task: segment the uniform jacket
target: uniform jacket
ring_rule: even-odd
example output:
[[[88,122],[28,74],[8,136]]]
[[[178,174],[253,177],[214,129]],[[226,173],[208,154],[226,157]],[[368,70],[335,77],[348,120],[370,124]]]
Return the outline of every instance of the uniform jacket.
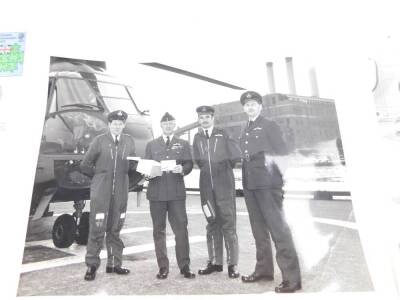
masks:
[[[178,174],[170,172],[163,172],[162,176],[158,176],[154,178],[150,179],[147,191],[147,198],[152,201],[161,201],[182,200],[186,200],[186,195],[184,181],[183,177],[191,172],[193,165],[191,153],[189,144],[186,141],[173,136],[168,146],[166,144],[162,136],[150,142],[146,146],[146,152],[145,159],[152,159],[160,162],[162,160],[176,160],[176,163],[183,166],[183,174]]]
[[[193,142],[193,147],[194,159],[200,170],[200,184],[199,182],[202,203],[205,203],[205,201],[211,199],[213,191],[220,198],[232,198],[235,192],[234,177],[232,169],[234,167],[235,163],[241,161],[241,152],[238,144],[222,129],[214,127],[209,139],[205,135],[203,130],[195,135]]]
[[[118,145],[115,144],[111,133],[105,133],[94,138],[80,165],[82,172],[92,178],[90,196],[91,194],[91,201],[96,201],[96,211],[99,212],[108,210],[110,198],[114,194],[114,200],[121,203],[121,210],[125,210],[128,197],[129,180],[128,173],[130,170],[130,164],[126,156],[135,156],[135,146],[133,138],[127,134],[121,134]]]
[[[259,116],[253,123],[251,126],[246,125],[240,137],[240,145],[243,155],[242,175],[243,185],[246,189],[282,188],[283,184],[283,178],[278,166],[275,164],[270,165],[270,171],[265,165],[265,155],[268,155],[272,157],[275,155],[286,155],[288,152],[282,133],[279,127],[276,123],[261,116]]]

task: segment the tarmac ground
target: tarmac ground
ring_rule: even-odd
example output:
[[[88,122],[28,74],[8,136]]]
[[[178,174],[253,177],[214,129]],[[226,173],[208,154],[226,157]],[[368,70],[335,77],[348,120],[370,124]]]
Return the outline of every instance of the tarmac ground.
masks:
[[[28,227],[17,296],[47,295],[159,295],[184,294],[188,295],[209,294],[215,295],[226,294],[256,294],[272,292],[281,281],[280,269],[275,265],[275,282],[258,282],[246,285],[239,279],[228,279],[226,264],[223,272],[204,276],[197,275],[193,280],[186,279],[180,274],[176,263],[174,247],[174,237],[170,228],[167,224],[167,239],[170,263],[170,273],[166,280],[158,280],[155,276],[158,270],[155,257],[152,233],[152,224],[149,212],[148,202],[142,193],[139,207],[136,193],[130,193],[127,216],[121,235],[125,245],[123,266],[130,269],[131,273],[126,276],[105,273],[105,250],[101,254],[103,259],[95,280],[91,282],[84,281],[83,277],[86,270],[84,262],[85,246],[74,244],[68,248],[59,249],[55,247],[51,239],[51,230],[56,217],[64,213],[72,213],[72,202],[51,204],[50,209],[55,214],[30,223]],[[290,225],[300,260],[303,281],[301,293],[318,292],[363,292],[374,291],[364,256],[350,200],[324,200],[296,197],[287,197],[284,201],[284,207],[287,220]],[[189,238],[190,242],[191,268],[195,272],[206,265],[207,251],[205,232],[206,221],[201,209],[199,195],[188,192],[187,205]],[[237,230],[240,248],[238,268],[242,275],[251,273],[255,265],[255,245],[251,230],[246,206],[242,197],[237,197]],[[85,211],[90,207],[87,201]]]

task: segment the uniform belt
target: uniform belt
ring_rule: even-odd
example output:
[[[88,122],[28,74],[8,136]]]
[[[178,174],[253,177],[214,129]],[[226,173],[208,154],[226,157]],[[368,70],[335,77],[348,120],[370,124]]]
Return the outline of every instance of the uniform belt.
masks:
[[[257,160],[263,159],[264,155],[264,153],[263,152],[259,153],[261,152],[251,155],[250,156],[247,152],[244,156],[244,160],[248,162],[252,161]]]

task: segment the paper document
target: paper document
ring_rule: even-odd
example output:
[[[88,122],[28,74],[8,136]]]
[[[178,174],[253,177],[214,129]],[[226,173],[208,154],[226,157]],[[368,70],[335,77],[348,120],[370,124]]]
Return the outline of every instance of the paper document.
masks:
[[[172,171],[173,171],[176,166],[176,160],[162,160],[161,163],[161,171],[167,171],[165,172]]]
[[[23,68],[25,47],[26,33],[22,32],[0,32],[0,76],[21,76]]]
[[[142,159],[139,157],[128,156],[127,159],[128,160],[133,160],[138,161]]]
[[[136,171],[145,175],[147,175],[151,177],[160,176],[162,175],[160,162],[159,162],[152,160],[144,159],[140,159],[137,166]]]

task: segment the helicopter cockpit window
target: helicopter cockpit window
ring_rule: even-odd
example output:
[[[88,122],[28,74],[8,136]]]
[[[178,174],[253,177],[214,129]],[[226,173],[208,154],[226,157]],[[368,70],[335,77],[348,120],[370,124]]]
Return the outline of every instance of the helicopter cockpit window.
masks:
[[[133,101],[130,97],[124,85],[109,83],[101,82],[97,82],[97,83],[101,96],[109,110],[110,111],[119,110],[123,110],[129,114],[138,114],[138,111],[135,106]]]
[[[93,91],[85,80],[77,78],[58,78],[56,83],[57,95],[57,111],[77,108],[95,110],[101,110],[103,109],[97,100],[95,92]]]
[[[148,108],[147,105],[149,104],[145,104],[142,98],[142,101],[134,96],[135,94],[133,88],[129,86],[127,86],[127,89],[129,93],[134,100],[135,105],[138,110],[140,111],[144,110]]]
[[[46,154],[63,153],[84,153],[88,148],[93,138],[99,134],[106,132],[107,128],[107,124],[102,119],[102,114],[95,113],[103,110],[103,106],[98,105],[98,98],[96,98],[96,91],[92,89],[88,82],[80,77],[73,78],[65,77],[58,77],[55,82],[54,90],[51,96],[48,100],[50,102],[48,107],[50,115],[46,118],[41,145],[41,152]]]
[[[57,114],[47,119],[45,123],[41,148],[41,152],[49,154],[54,153],[85,153],[95,136],[107,132],[107,124],[99,115],[87,113],[86,111],[68,111],[61,114]]]

